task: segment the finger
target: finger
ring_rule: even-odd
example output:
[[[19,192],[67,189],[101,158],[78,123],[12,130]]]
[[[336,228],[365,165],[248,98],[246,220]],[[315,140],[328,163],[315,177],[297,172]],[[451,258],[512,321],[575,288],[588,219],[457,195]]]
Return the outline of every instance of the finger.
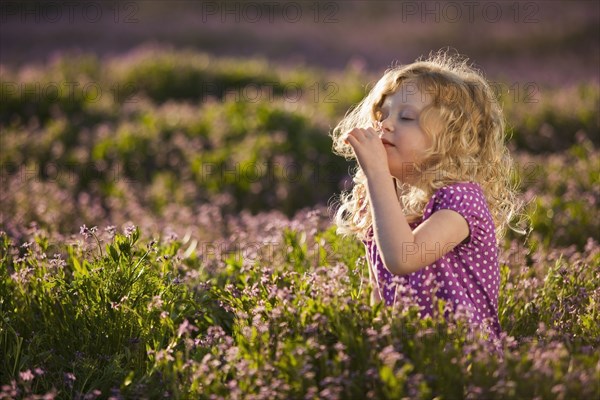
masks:
[[[370,136],[379,136],[379,131],[378,131],[374,128],[371,127],[367,128],[367,130]]]
[[[345,137],[345,141],[347,144],[350,137],[351,137],[357,140],[359,140],[360,131],[359,133],[358,130],[358,129],[353,129],[349,131],[344,135]]]
[[[362,143],[366,140],[376,138],[378,137],[378,133],[372,128],[354,128],[347,133],[345,138],[345,142],[348,143],[348,138],[353,137],[358,143]]]
[[[358,139],[354,136],[349,134],[350,135],[347,135],[344,141],[346,143],[352,146],[353,148],[358,143]]]
[[[370,131],[369,129],[355,128],[348,132],[346,135],[344,142],[351,145],[354,148],[361,145],[366,143],[371,140],[378,137],[377,133],[374,130]]]
[[[368,130],[363,128],[357,128],[351,131],[351,132],[355,138],[359,141],[361,141],[370,137],[370,134]]]

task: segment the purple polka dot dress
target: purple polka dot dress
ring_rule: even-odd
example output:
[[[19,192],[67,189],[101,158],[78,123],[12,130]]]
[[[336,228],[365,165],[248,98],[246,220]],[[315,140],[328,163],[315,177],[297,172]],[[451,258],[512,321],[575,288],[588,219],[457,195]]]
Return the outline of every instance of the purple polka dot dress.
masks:
[[[486,326],[492,340],[500,335],[501,329],[498,319],[498,295],[500,280],[498,257],[494,223],[481,188],[477,183],[468,182],[449,185],[437,190],[426,205],[422,221],[411,224],[412,230],[438,210],[447,209],[455,211],[462,215],[468,223],[470,234],[468,238],[432,264],[405,276],[395,276],[387,270],[381,259],[375,241],[370,230],[368,240],[364,241],[368,258],[376,273],[377,287],[373,290],[378,290],[380,297],[388,305],[393,305],[401,293],[411,292],[420,308],[421,318],[432,314],[432,295],[445,300],[447,304],[452,304],[454,310],[460,309],[466,313],[472,325]]]

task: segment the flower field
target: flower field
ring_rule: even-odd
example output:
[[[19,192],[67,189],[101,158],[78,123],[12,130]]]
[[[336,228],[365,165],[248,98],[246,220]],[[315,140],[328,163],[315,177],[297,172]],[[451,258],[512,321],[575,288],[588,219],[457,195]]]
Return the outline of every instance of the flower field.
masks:
[[[219,57],[198,52],[145,48],[109,59],[88,55],[56,57],[53,62],[0,69],[2,106],[0,110],[2,186],[0,249],[0,399],[107,398],[249,399],[591,399],[600,396],[600,87],[583,84],[516,89],[498,84],[530,226],[527,235],[508,233],[501,248],[500,320],[504,334],[496,350],[482,337],[469,334],[462,320],[445,321],[441,302],[439,315],[422,321],[409,298],[396,308],[370,307],[370,290],[362,243],[336,235],[330,216],[331,197],[348,187],[348,169],[354,165],[332,154],[328,132],[349,107],[359,101],[376,76],[351,66],[343,70],[285,66],[260,59]]]

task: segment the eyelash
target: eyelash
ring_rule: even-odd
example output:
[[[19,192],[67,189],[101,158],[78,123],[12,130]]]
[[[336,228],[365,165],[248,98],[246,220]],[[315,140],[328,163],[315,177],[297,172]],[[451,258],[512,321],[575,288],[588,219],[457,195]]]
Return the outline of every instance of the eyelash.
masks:
[[[387,112],[381,111],[380,121],[382,121],[386,119],[389,115]],[[412,121],[416,120],[414,118],[402,117],[398,116],[398,120]]]

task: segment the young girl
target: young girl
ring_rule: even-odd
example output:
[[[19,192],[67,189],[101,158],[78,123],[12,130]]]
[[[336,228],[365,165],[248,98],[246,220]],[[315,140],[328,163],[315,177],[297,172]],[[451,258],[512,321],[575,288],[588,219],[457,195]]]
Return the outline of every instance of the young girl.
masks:
[[[335,218],[339,233],[355,235],[365,243],[372,291],[372,302],[381,301],[393,306],[400,293],[410,292],[420,308],[422,317],[432,314],[433,297],[444,299],[455,311],[462,310],[472,323],[486,329],[492,338],[500,335],[501,329],[498,319],[498,296],[499,284],[498,241],[518,207],[515,188],[511,183],[512,163],[504,141],[504,124],[502,111],[490,86],[478,71],[467,65],[465,60],[439,53],[424,60],[388,69],[370,92],[333,130],[334,152],[349,158],[356,157],[358,163],[352,192],[343,194]]]

